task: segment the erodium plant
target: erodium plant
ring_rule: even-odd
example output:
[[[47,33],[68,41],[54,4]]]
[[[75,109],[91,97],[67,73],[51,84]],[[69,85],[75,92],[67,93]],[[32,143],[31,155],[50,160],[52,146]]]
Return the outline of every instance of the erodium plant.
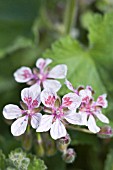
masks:
[[[106,97],[108,96],[105,94],[99,96],[95,102],[93,95],[95,94],[91,86],[81,86],[75,89],[72,84],[66,79],[67,73],[67,67],[64,63],[51,68],[48,65],[53,61],[49,58],[45,59],[41,58],[36,61],[36,68],[33,69],[33,71],[28,67],[24,66],[20,68],[14,73],[14,77],[17,82],[23,83],[27,83],[31,87],[24,88],[21,92],[21,97],[22,101],[21,104],[21,108],[16,105],[12,104],[6,105],[3,109],[3,114],[6,119],[16,119],[11,126],[11,133],[15,136],[19,136],[26,133],[27,125],[31,125],[32,128],[36,129],[36,133],[46,132],[50,130],[50,134],[53,139],[57,140],[57,144],[58,148],[63,154],[63,158],[67,163],[71,163],[74,159],[76,154],[72,148],[67,148],[71,140],[68,132],[68,128],[76,129],[76,127],[80,126],[79,129],[84,132],[95,133],[99,133],[102,129],[96,125],[96,120],[98,119],[103,122],[108,124],[109,122],[108,118],[102,113],[102,109],[107,107],[108,103]],[[67,88],[72,91],[68,93],[62,97],[57,95],[58,89],[59,91],[62,85],[57,79],[64,79]]]

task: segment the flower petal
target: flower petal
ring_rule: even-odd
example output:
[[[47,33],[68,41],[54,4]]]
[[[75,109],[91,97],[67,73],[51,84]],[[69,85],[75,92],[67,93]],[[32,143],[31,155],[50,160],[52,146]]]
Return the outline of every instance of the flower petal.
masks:
[[[40,93],[41,89],[39,85],[37,84],[33,85],[32,86],[28,88],[24,88],[21,92],[21,97],[23,102],[27,104],[28,107],[29,105],[33,107],[34,108],[39,106],[41,101],[40,98]]]
[[[79,93],[79,94],[81,97],[83,99],[87,97],[89,97],[90,100],[92,97],[92,95],[91,90],[87,89],[82,89],[84,90],[80,90]]]
[[[98,119],[104,123],[109,123],[109,119],[103,114],[102,115],[101,111],[97,111],[96,113],[95,111],[95,114]]]
[[[43,69],[52,62],[52,60],[48,58],[47,59],[39,58],[36,62],[36,67],[40,69]]]
[[[63,107],[67,107],[71,110],[75,109],[79,107],[81,103],[81,97],[79,96],[75,93],[69,93],[65,95],[62,99],[62,105]]]
[[[26,116],[22,116],[24,117],[19,118],[15,121],[14,122],[11,126],[11,132],[14,136],[18,136],[22,135],[25,131],[27,127],[28,121],[28,117]]]
[[[35,113],[31,118],[31,125],[34,129],[38,128],[39,125],[42,117],[42,114],[40,113]]]
[[[86,125],[87,127],[87,123],[88,121],[87,120],[88,116],[86,112],[83,112],[79,111],[79,115],[80,114],[82,119],[81,124],[82,125]]]
[[[64,64],[60,64],[62,65],[58,65],[52,68],[49,73],[48,76],[48,78],[52,78],[61,79],[65,78],[67,74],[67,66]]]
[[[72,84],[71,84],[66,78],[65,83],[68,89],[74,92],[75,90]]]
[[[53,90],[49,89],[44,89],[41,94],[41,100],[43,104],[47,107],[48,107],[52,108],[54,105],[57,98],[57,95]]]
[[[67,133],[66,130],[66,129],[62,122],[58,119],[56,119],[56,121],[52,124],[50,132],[51,137],[55,140],[61,138],[61,137],[65,137]]]
[[[51,115],[43,115],[41,119],[40,125],[39,126],[36,131],[37,132],[44,132],[48,131],[51,127],[53,119],[53,116]]]
[[[33,75],[31,69],[28,67],[22,66],[24,67],[19,68],[15,73],[14,71],[14,77],[17,82],[22,83],[29,82],[27,81],[31,80]]]
[[[64,117],[68,122],[72,124],[81,125],[82,121],[82,118],[80,114],[75,112],[70,111],[70,112],[67,113],[69,114],[65,114]]]
[[[61,83],[59,81],[55,80],[45,80],[43,83],[44,90],[45,89],[53,89],[56,93],[61,87]]]
[[[104,108],[107,108],[108,104],[107,100],[106,99],[107,95],[106,94],[102,94],[104,95],[99,96],[96,103],[97,106],[100,106]]]
[[[6,119],[14,119],[20,117],[22,115],[22,111],[17,105],[11,104],[6,105],[3,109],[3,114]]]
[[[90,114],[88,121],[88,128],[91,132],[96,133],[97,133],[101,130],[100,129],[96,124],[94,117],[91,115]]]

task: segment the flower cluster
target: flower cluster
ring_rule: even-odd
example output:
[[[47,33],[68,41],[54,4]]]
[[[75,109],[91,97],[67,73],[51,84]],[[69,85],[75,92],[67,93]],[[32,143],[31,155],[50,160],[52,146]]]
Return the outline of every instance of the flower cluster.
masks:
[[[50,134],[53,139],[59,139],[67,135],[66,127],[68,127],[68,124],[84,126],[87,126],[91,132],[96,133],[100,131],[100,128],[96,124],[96,120],[97,118],[101,121],[105,123],[109,123],[108,118],[102,114],[101,109],[107,107],[106,94],[99,96],[95,102],[93,96],[94,93],[91,87],[87,86],[86,88],[82,87],[75,89],[67,79],[65,82],[66,85],[71,92],[63,96],[61,100],[57,93],[57,92],[61,87],[61,83],[57,79],[66,79],[67,71],[67,67],[64,63],[56,66],[51,69],[47,66],[53,61],[50,59],[45,59],[41,58],[36,61],[36,68],[33,69],[33,71],[28,67],[21,67],[14,73],[14,77],[16,81],[22,83],[26,83],[31,86],[23,89],[21,92],[21,97],[22,101],[21,104],[21,108],[13,104],[9,104],[5,106],[3,110],[3,114],[6,119],[17,119],[11,126],[11,132],[14,136],[18,136],[23,134],[26,130],[28,123],[38,132],[46,132],[50,130]],[[46,113],[48,114],[41,114]]]

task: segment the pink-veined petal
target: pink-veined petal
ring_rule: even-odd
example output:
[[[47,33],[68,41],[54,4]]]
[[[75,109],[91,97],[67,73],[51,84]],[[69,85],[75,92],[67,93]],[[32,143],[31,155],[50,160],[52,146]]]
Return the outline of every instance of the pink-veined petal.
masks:
[[[80,105],[81,103],[81,97],[79,96],[75,93],[69,93],[65,95],[62,99],[62,105],[63,107],[67,107],[71,110],[77,109]]]
[[[74,92],[76,89],[75,90],[73,86],[66,78],[65,83],[68,89]]]
[[[83,99],[87,97],[89,97],[90,100],[92,97],[92,95],[91,90],[87,89],[82,89],[84,90],[80,90],[79,93],[79,94],[81,97]]]
[[[101,109],[100,111],[96,111],[95,114],[98,119],[102,122],[105,123],[109,123],[109,119],[103,114],[101,113]]]
[[[82,121],[82,118],[80,114],[72,111],[68,112],[68,114],[65,114],[64,117],[69,123],[77,125],[81,125]]]
[[[27,104],[29,106],[30,105],[34,107],[32,108],[38,107],[40,104],[41,100],[40,99],[40,95],[41,89],[39,85],[37,84],[33,85],[32,86],[28,88],[24,88],[21,92],[21,97],[23,102]]]
[[[22,83],[28,82],[28,81],[32,79],[33,75],[31,69],[28,67],[22,66],[24,67],[22,67],[18,69],[16,69],[18,70],[14,72],[14,77],[17,82]]]
[[[88,116],[86,112],[83,112],[79,111],[79,115],[80,114],[82,119],[81,124],[82,125],[88,126],[87,125],[88,119],[87,121]]]
[[[97,106],[100,106],[104,108],[107,108],[108,104],[107,100],[106,99],[107,95],[106,94],[102,94],[104,95],[99,96],[96,103]]]
[[[43,69],[52,62],[52,60],[48,58],[47,59],[39,58],[36,62],[36,67],[40,69]]]
[[[44,89],[41,94],[41,100],[43,104],[47,107],[48,107],[52,108],[54,105],[57,98],[57,96],[56,92],[50,89]]]
[[[15,136],[19,136],[23,134],[26,130],[28,122],[28,117],[26,116],[22,116],[24,117],[19,118],[15,121],[14,122],[11,126],[11,133]]]
[[[62,65],[58,65],[52,68],[49,73],[48,76],[48,78],[52,78],[61,79],[65,78],[67,74],[67,66],[64,64],[60,64]]]
[[[88,128],[90,131],[94,133],[98,133],[100,130],[100,129],[96,124],[96,122],[93,116],[91,115],[90,114],[88,121]]]
[[[66,130],[66,129],[62,122],[58,119],[56,119],[56,121],[52,124],[50,132],[51,137],[55,140],[61,138],[61,137],[65,137],[67,133]]]
[[[17,105],[11,104],[6,105],[3,109],[3,114],[6,119],[14,119],[20,117],[22,115],[22,111]]]
[[[51,127],[53,119],[53,115],[43,115],[41,119],[40,125],[39,126],[36,131],[37,132],[44,132],[48,131]]]
[[[61,83],[59,81],[55,80],[45,80],[43,83],[44,90],[45,89],[53,89],[56,93],[61,87]]]
[[[38,128],[39,125],[42,117],[42,114],[40,113],[35,113],[31,118],[31,125],[34,129]]]

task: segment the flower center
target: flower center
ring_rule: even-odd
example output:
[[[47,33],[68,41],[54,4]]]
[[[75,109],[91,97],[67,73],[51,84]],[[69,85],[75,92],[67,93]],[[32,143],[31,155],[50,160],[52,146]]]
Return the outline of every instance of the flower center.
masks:
[[[96,111],[96,107],[95,107],[92,105],[88,103],[89,104],[82,104],[80,108],[80,111],[85,112],[89,115],[91,115]]]
[[[60,119],[64,114],[63,113],[63,109],[59,108],[55,108],[53,111],[54,118],[59,118]]]

